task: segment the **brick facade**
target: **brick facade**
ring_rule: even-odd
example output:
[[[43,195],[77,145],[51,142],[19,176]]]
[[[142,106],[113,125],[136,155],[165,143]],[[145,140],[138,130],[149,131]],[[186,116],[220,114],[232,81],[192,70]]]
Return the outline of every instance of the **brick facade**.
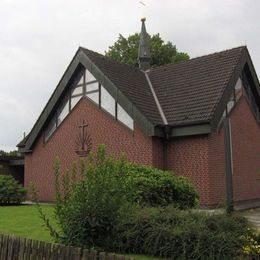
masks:
[[[141,164],[153,165],[153,149],[159,150],[154,147],[152,138],[145,136],[136,125],[134,133],[121,123],[116,121],[113,117],[85,98],[79,102],[46,143],[44,142],[43,133],[38,139],[33,149],[33,153],[26,155],[25,160],[25,185],[28,186],[30,182],[34,182],[39,190],[39,198],[43,201],[49,201],[53,200],[53,171],[52,167],[55,157],[59,156],[63,170],[70,169],[73,161],[77,161],[78,157],[75,151],[75,139],[79,131],[79,126],[84,119],[89,125],[87,130],[92,139],[93,147],[94,151],[98,144],[106,143],[107,151],[118,156],[124,152],[128,160]]]
[[[224,134],[221,124],[219,128],[215,133],[208,135],[173,139],[169,146],[169,168],[179,175],[188,177],[196,186],[200,194],[200,204],[207,206],[220,206],[224,204],[226,200],[225,166],[224,149]],[[234,197],[235,202],[258,199],[260,199],[260,129],[245,97],[242,97],[237,105],[230,115],[233,158],[233,175]]]
[[[233,145],[232,149],[233,151],[233,165],[234,173],[233,177],[234,187],[234,197],[235,201],[249,200],[256,199],[260,199],[260,128],[256,121],[254,116],[245,98],[241,100],[239,105],[232,115],[231,120],[232,141]]]
[[[152,165],[158,168],[163,168],[163,144],[162,139],[154,137],[146,137],[136,124],[133,132],[88,100],[82,99],[45,144],[42,134],[38,139],[31,154],[26,154],[25,171],[25,185],[28,186],[30,182],[34,182],[39,190],[40,201],[53,201],[53,177],[52,163],[57,154],[60,158],[63,170],[69,169],[73,161],[79,160],[74,150],[76,134],[80,131],[78,127],[83,119],[89,124],[87,132],[91,135],[94,151],[98,144],[105,143],[108,151],[118,156],[124,151],[128,160],[141,164]],[[168,144],[168,168],[177,174],[188,177],[196,186],[200,194],[200,204],[205,206],[218,205],[225,202],[225,192],[226,188],[225,179],[224,140],[223,131],[221,125],[219,130],[210,135],[193,136],[171,139]],[[234,177],[234,197],[236,201],[256,199],[260,199],[260,135],[259,128],[247,102],[243,97],[231,114],[231,125]]]
[[[192,137],[183,137],[174,139],[169,143],[168,164],[169,169],[173,170],[177,175],[181,175],[189,178],[192,182],[197,188],[200,194],[200,203],[204,205],[210,203],[209,171],[209,167],[208,163],[209,157],[209,141],[208,136],[196,136]]]

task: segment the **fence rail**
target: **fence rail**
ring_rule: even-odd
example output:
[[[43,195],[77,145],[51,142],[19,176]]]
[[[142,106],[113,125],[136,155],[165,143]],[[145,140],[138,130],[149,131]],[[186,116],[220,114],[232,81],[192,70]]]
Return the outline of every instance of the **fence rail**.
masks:
[[[3,260],[133,260],[133,258],[125,256],[110,253],[110,254],[103,252],[98,252],[94,250],[90,250],[58,244],[49,243],[47,242],[28,239],[5,235],[0,235],[0,259]]]

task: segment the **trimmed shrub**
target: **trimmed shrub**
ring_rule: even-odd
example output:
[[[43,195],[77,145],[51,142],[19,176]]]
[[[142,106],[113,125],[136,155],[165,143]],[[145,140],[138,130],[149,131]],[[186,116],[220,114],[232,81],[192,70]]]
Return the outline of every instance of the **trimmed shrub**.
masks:
[[[128,167],[128,175],[132,177],[133,184],[136,190],[135,194],[134,201],[141,205],[148,206],[166,206],[172,204],[181,209],[191,208],[195,206],[198,202],[199,196],[194,186],[187,178],[175,175],[171,172],[161,170],[147,166],[142,166],[130,164]]]
[[[26,196],[26,191],[12,176],[8,175],[0,175],[0,204],[19,204],[25,200]]]
[[[249,224],[244,218],[221,215],[207,215],[203,213],[194,213],[187,211],[181,211],[171,206],[163,208],[135,208],[127,218],[122,219],[117,231],[117,236],[114,243],[114,250],[119,250],[122,252],[151,255],[156,256],[167,257],[171,259],[232,259],[242,255],[243,242],[240,238],[242,235],[248,233]]]

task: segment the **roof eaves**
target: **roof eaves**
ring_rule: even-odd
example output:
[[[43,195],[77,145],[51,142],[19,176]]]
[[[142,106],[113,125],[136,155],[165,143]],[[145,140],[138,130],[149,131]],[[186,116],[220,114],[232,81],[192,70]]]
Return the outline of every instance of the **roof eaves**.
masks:
[[[241,48],[241,53],[237,63],[234,68],[233,72],[227,83],[223,88],[223,93],[217,104],[215,105],[210,114],[211,114],[211,125],[213,131],[217,128],[219,121],[222,116],[224,110],[229,98],[232,93],[234,87],[248,59],[247,53],[248,53],[246,46]]]
[[[25,151],[30,151],[33,145],[41,130],[57,102],[61,95],[64,91],[72,75],[76,69],[80,62],[82,54],[80,48],[79,48],[75,54],[72,60],[69,65],[65,71],[58,84],[48,101],[37,120],[31,130],[26,141],[25,142]]]
[[[101,83],[119,103],[121,106],[122,104],[125,110],[137,120],[145,134],[150,135],[154,135],[154,126],[141,112],[111,81],[95,64],[87,55],[81,46],[77,51],[58,84],[39,117],[33,127],[26,140],[22,140],[18,145],[22,150],[26,151],[30,151],[33,145],[49,117],[56,105],[58,101],[63,93],[73,74],[77,68],[80,63],[86,68],[88,68],[91,72],[95,71],[95,76],[97,75]]]

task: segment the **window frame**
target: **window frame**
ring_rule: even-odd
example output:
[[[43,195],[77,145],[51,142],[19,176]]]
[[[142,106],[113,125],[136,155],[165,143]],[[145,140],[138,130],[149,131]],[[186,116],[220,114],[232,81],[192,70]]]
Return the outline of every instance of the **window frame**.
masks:
[[[115,120],[132,131],[134,131],[134,119],[117,101],[110,93],[97,79],[89,81],[86,81],[86,73],[89,73],[95,78],[93,74],[89,70],[85,68],[83,73],[79,78],[78,82],[75,80],[73,84],[69,88],[66,95],[64,95],[61,102],[58,106],[55,112],[49,121],[49,122],[45,128],[44,133],[44,142],[46,143],[52,137],[56,130],[62,123],[76,106],[80,102],[81,98],[86,98],[93,103],[99,107],[102,111],[111,116]],[[106,94],[109,94],[109,97],[112,97],[114,103],[113,108],[111,107],[111,111],[113,109],[113,114],[104,107],[102,105],[102,88],[105,90]],[[132,128],[125,123],[121,121],[123,120],[118,119],[118,104],[132,120],[133,124]],[[58,121],[59,116],[62,110],[65,106],[68,101],[68,112],[64,118],[59,122]],[[50,125],[55,120],[55,127],[51,134],[46,135]],[[92,94],[94,93],[98,93],[98,98],[97,102],[89,97],[88,98],[88,94]],[[87,88],[88,85],[95,84],[93,83],[97,83],[97,89],[88,91]],[[74,90],[81,87],[82,87],[82,93],[74,94],[73,93]],[[72,108],[72,102],[73,98],[77,98],[80,97],[76,103]],[[83,78],[83,84],[82,80]]]

